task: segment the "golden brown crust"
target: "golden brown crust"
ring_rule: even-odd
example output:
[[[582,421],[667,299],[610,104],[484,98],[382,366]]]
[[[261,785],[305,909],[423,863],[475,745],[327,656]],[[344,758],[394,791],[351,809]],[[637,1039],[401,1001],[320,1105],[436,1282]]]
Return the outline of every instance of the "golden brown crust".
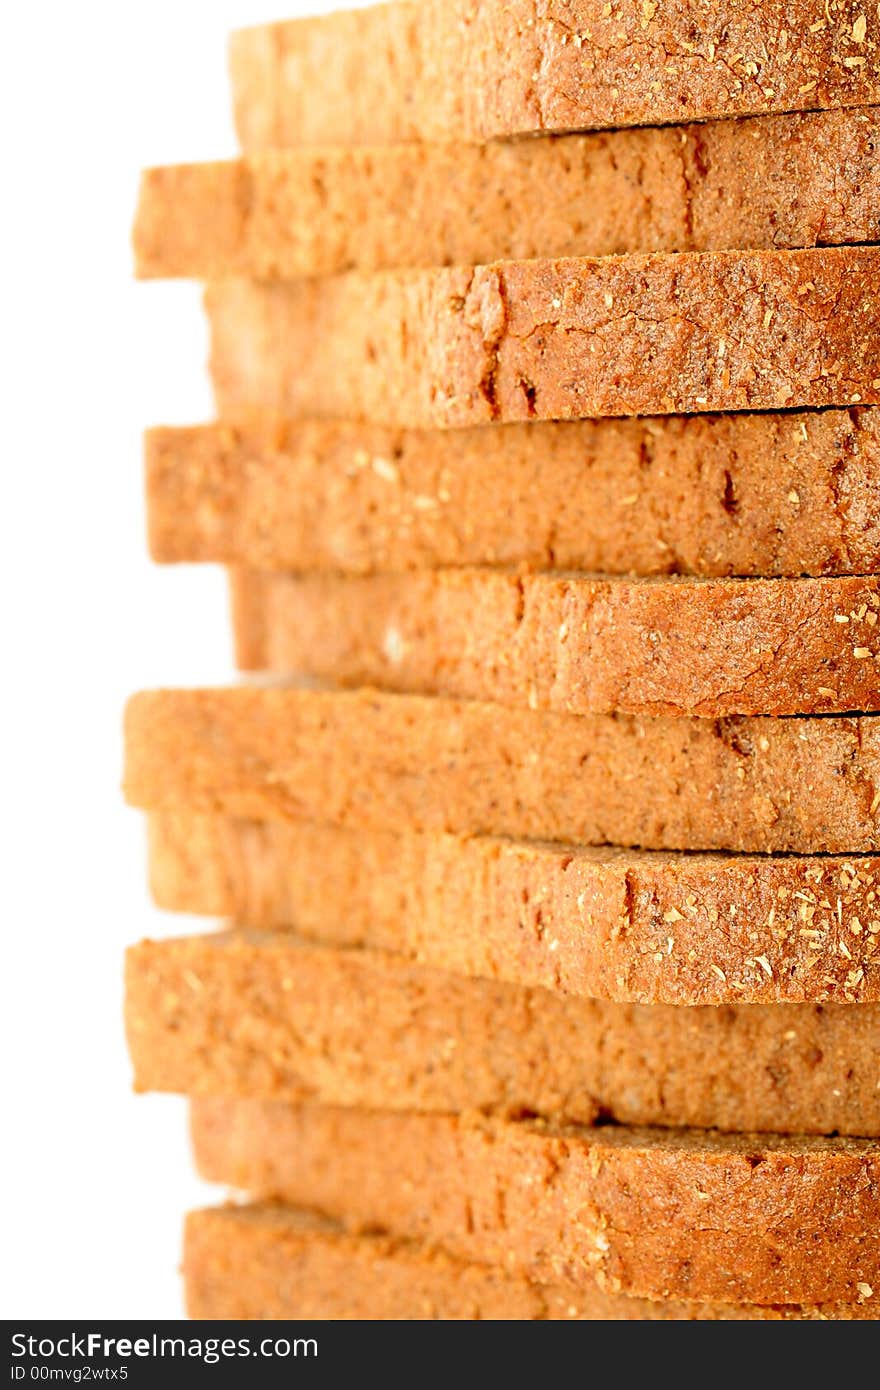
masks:
[[[653,0],[618,0],[604,7],[589,0],[493,0],[419,0],[244,30],[232,37],[231,66],[238,133],[245,148],[317,143],[352,144],[448,139],[478,139],[552,131],[665,123],[767,112],[850,106],[880,99],[876,12],[860,0],[787,0],[657,3]]]
[[[142,277],[293,279],[302,276],[554,256],[598,256],[637,252],[799,247],[866,242],[878,239],[880,166],[873,152],[880,133],[876,108],[853,111],[816,112],[719,123],[489,144],[264,152],[236,162],[156,167],[143,174],[134,232],[137,273]]]
[[[244,570],[233,576],[236,638],[242,667],[317,678],[348,687],[370,685],[394,691],[483,700],[577,714],[695,715],[713,717],[839,713],[880,710],[880,578],[866,577],[774,579],[602,578],[580,575],[522,574],[511,570],[461,569],[388,576],[290,575]]]
[[[621,1123],[782,1132],[880,1134],[876,1041],[880,1006],[764,1004],[697,1007],[613,1004],[442,972],[381,952],[308,945],[287,933],[238,932],[139,944],[127,954],[126,1024],[137,1088],[209,1096],[237,1096],[391,1109],[509,1114],[535,1113],[589,1124],[600,1118]]]
[[[620,844],[655,849],[856,853],[880,851],[880,720],[870,718],[694,720],[549,714],[469,702],[373,693],[236,688],[224,690],[143,692],[130,701],[126,716],[126,793],[132,804],[149,811],[183,810],[256,819],[311,820],[359,828],[511,835],[587,844]]]
[[[625,1002],[689,1005],[790,1002],[880,1002],[880,858],[669,855],[521,841],[346,829],[302,822],[248,821],[183,812],[155,813],[149,820],[150,874],[155,899],[167,910],[225,917],[250,928],[291,930],[320,943],[388,951],[440,969],[572,994]]]
[[[349,275],[270,285],[231,280],[210,285],[205,298],[212,334],[212,373],[219,412],[231,418],[254,409],[294,418],[309,415],[427,428],[511,421],[837,406],[880,401],[880,248],[857,247],[794,251],[757,251],[499,262],[495,265]]]
[[[880,412],[857,407],[846,412],[668,417],[659,419],[536,423],[455,431],[403,431],[326,420],[153,429],[146,436],[146,486],[151,553],[161,562],[210,561],[272,570],[368,573],[476,565],[516,565],[620,574],[773,575],[869,574],[880,570]]]
[[[464,1263],[426,1245],[379,1234],[354,1235],[328,1219],[289,1207],[258,1204],[205,1209],[188,1213],[185,1229],[183,1271],[189,1317],[199,1320],[785,1320],[863,1320],[875,1318],[870,1299],[848,1304],[770,1307],[643,1300],[603,1292],[597,1286],[541,1285],[500,1268]]]
[[[401,1237],[438,1242],[455,1257],[499,1266],[543,1282],[570,1282],[619,1294],[758,1304],[850,1302],[873,1298],[880,1281],[880,1151],[875,1141],[791,1139],[615,1128],[588,1130],[533,1121],[519,1123],[221,1101],[196,1104],[192,1115],[196,1159],[202,1176],[266,1197],[316,1209],[354,1229],[383,1229]]]

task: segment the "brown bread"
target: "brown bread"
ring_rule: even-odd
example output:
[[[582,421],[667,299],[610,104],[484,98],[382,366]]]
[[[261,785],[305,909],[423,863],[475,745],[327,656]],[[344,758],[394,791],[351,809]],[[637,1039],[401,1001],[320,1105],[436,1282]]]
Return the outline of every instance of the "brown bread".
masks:
[[[233,610],[239,664],[244,668],[315,677],[345,686],[371,685],[395,691],[475,699],[569,713],[704,716],[821,714],[880,710],[880,578],[850,577],[781,579],[597,578],[582,575],[524,574],[509,570],[460,569],[391,576],[346,577],[237,571],[233,578]]]
[[[149,430],[146,439],[146,480],[150,547],[154,559],[165,562],[210,561],[273,570],[367,573],[487,564],[622,574],[769,575],[869,574],[880,570],[880,412],[855,406],[849,411],[535,423],[454,431],[404,431],[334,421],[254,422],[242,428],[222,424]]]
[[[141,810],[223,813],[246,819],[316,820],[355,828],[497,834],[589,844],[617,844],[656,849],[855,853],[880,851],[880,721],[870,716],[843,718],[696,720],[550,714],[469,702],[357,692],[240,688],[235,689],[145,692],[131,699],[126,715],[126,795]]]
[[[757,251],[499,262],[495,265],[348,275],[271,285],[232,280],[215,282],[205,294],[212,335],[211,366],[219,410],[231,418],[254,409],[278,415],[332,417],[411,427],[445,427],[533,419],[559,419],[835,406],[880,402],[880,247],[862,247],[794,251]]]
[[[878,239],[880,165],[873,151],[880,135],[876,108],[776,116],[751,120],[469,146],[457,144],[364,149],[268,151],[234,162],[151,168],[143,174],[134,234],[137,269],[141,277],[292,279],[302,276],[553,256],[594,256],[638,252],[800,247],[866,242]]]
[[[781,1132],[880,1134],[880,1093],[877,1086],[878,1005],[753,1004],[694,1008],[614,1004],[442,972],[382,952],[314,946],[287,934],[239,932],[142,943],[126,956],[126,1024],[137,1089],[210,1096],[234,1096],[406,1110],[536,1114],[586,1123],[611,1119],[619,1123]]]
[[[399,1236],[439,1243],[455,1257],[490,1264],[544,1282],[567,1282],[640,1297],[776,1304],[850,1302],[873,1298],[880,1282],[880,1148],[872,1141],[604,1128],[589,1130],[534,1121],[509,1122],[221,1101],[196,1104],[193,1119],[196,1160],[203,1176],[266,1197],[317,1209],[355,1230],[383,1229]]]
[[[290,930],[325,944],[386,950],[444,970],[620,1002],[694,1004],[798,1002],[880,1002],[880,858],[674,855],[493,839],[346,829],[302,822],[244,821],[183,811],[150,816],[150,870],[154,897],[171,911],[228,917],[250,928]]]
[[[591,0],[420,0],[247,29],[233,36],[231,62],[237,129],[245,149],[307,144],[376,144],[418,140],[477,139],[552,131],[664,123],[778,111],[850,106],[880,100],[875,7],[860,0],[763,0],[758,6],[749,0],[682,0],[661,6],[654,0],[617,0],[603,6]]]
[[[283,1206],[262,1204],[204,1209],[187,1214],[182,1266],[189,1317],[198,1320],[863,1320],[876,1318],[871,1299],[819,1306],[768,1306],[652,1301],[605,1293],[598,1286],[542,1285],[500,1268],[465,1263],[423,1244],[380,1234],[355,1235],[318,1214]]]

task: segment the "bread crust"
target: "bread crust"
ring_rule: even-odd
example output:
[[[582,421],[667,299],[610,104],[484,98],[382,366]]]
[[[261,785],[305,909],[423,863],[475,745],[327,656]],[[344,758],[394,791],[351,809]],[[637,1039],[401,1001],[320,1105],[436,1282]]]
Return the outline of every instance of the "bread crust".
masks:
[[[599,256],[638,252],[798,247],[869,242],[879,233],[880,165],[873,151],[880,136],[876,107],[526,141],[377,148],[268,151],[233,162],[149,168],[142,177],[134,234],[137,273],[142,277],[290,279],[305,276],[554,256]]]
[[[233,36],[230,55],[237,129],[245,149],[315,143],[368,144],[455,138],[483,140],[501,136],[706,119],[778,111],[850,106],[880,100],[876,17],[861,0],[830,0],[827,8],[810,0],[725,0],[721,3],[687,0],[657,6],[653,0],[619,0],[609,8],[584,0],[422,0],[243,30]]]
[[[880,404],[880,247],[848,247],[813,250],[700,253],[500,262],[493,265],[349,275],[275,285],[229,280],[209,285],[205,301],[212,335],[211,368],[218,408],[229,419],[253,409],[295,418],[310,415],[409,427],[456,427],[499,422]]]
[[[245,687],[232,689],[144,692],[130,700],[126,715],[126,795],[132,804],[149,811],[183,810],[251,819],[310,820],[358,828],[498,834],[585,844],[616,844],[651,849],[854,854],[880,852],[880,722],[872,716],[718,720],[620,716],[574,716],[415,696]]]
[[[880,1198],[880,1153],[875,1142],[622,1129],[610,1125],[590,1131],[535,1121],[514,1123],[221,1101],[195,1105],[192,1131],[201,1175],[259,1195],[317,1208],[353,1229],[380,1229],[415,1239],[435,1240],[453,1256],[490,1263],[548,1282],[570,1282],[636,1296],[751,1303],[856,1302],[880,1283],[877,1203]]]
[[[768,1307],[633,1299],[571,1284],[541,1285],[501,1269],[455,1261],[435,1248],[385,1235],[356,1235],[313,1213],[271,1204],[207,1208],[187,1214],[182,1267],[189,1315],[196,1320],[706,1320],[862,1320],[874,1318],[870,1299],[851,1304]]]
[[[255,421],[241,427],[223,424],[149,430],[146,439],[146,485],[150,549],[160,562],[216,562],[264,569],[364,574],[481,565],[638,574],[683,573],[706,576],[869,574],[880,571],[880,411],[855,406],[848,411],[534,423],[454,431],[405,431],[333,421]]]
[[[500,1115],[536,1114],[576,1121],[785,1132],[880,1134],[880,1099],[876,1083],[876,1039],[880,1005],[750,1004],[693,1008],[613,1004],[439,971],[384,952],[316,946],[284,933],[236,932],[139,944],[127,953],[126,1025],[137,1088],[200,1096],[232,1096],[373,1108],[457,1113],[473,1109]]]
[[[182,812],[157,813],[149,817],[150,877],[156,902],[171,911],[224,917],[254,929],[289,930],[317,943],[386,951],[444,970],[570,994],[624,1002],[693,1005],[789,1002],[880,1002],[880,914],[876,906],[880,861],[877,857],[671,855],[491,838],[355,830],[301,822],[240,820]]]
[[[368,685],[399,692],[448,696],[571,713],[714,717],[820,714],[880,710],[880,579],[872,577],[771,579],[609,578],[569,574],[528,574],[483,568],[366,577],[302,576],[239,570],[233,574],[233,621],[240,667],[315,678],[348,687]]]

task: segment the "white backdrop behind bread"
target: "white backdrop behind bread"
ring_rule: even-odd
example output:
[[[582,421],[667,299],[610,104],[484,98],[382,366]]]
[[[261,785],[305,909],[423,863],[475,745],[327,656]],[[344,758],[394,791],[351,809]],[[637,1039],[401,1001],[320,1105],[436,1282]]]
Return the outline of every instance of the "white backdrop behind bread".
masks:
[[[4,502],[0,512],[5,606],[2,692],[4,843],[2,1005],[5,1133],[2,1315],[6,1318],[155,1318],[183,1316],[177,1266],[182,1212],[217,1196],[191,1176],[183,1102],[171,1097],[133,1097],[121,1023],[121,961],[126,942],[198,928],[199,924],[156,913],[147,900],[141,823],[120,801],[120,718],[125,696],[139,686],[224,681],[232,672],[224,584],[214,569],[151,567],[144,541],[140,432],[148,423],[196,421],[211,414],[198,288],[189,284],[133,284],[129,235],[140,165],[228,156],[234,152],[225,63],[228,30],[273,17],[264,0],[153,0],[149,3],[50,3],[7,8],[0,45],[0,111],[3,146],[2,303]],[[318,12],[335,6],[281,2],[276,14]]]

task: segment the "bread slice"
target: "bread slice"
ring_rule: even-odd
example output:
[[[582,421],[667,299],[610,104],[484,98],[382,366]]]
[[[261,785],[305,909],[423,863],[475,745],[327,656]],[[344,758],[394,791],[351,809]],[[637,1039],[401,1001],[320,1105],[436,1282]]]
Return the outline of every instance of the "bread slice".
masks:
[[[686,1005],[822,1001],[880,1002],[880,858],[673,855],[511,840],[346,829],[302,822],[248,821],[183,812],[154,813],[149,821],[151,883],[156,901],[171,911],[229,917],[245,927],[290,930],[318,942],[391,951],[436,968],[565,993],[628,1002]]]
[[[819,112],[736,121],[481,145],[268,151],[233,162],[150,168],[142,177],[134,234],[137,272],[142,277],[294,279],[303,276],[552,256],[601,256],[619,253],[797,247],[867,242],[877,239],[880,166],[873,152],[880,135],[877,109]]]
[[[210,285],[205,300],[212,332],[212,375],[220,412],[231,417],[255,409],[285,416],[333,417],[412,427],[444,427],[532,419],[559,419],[830,406],[880,402],[880,247],[758,251],[500,262],[495,265],[349,275],[270,285],[231,280]]]
[[[592,1130],[533,1121],[509,1122],[218,1101],[194,1106],[193,1131],[197,1166],[204,1177],[265,1197],[316,1208],[352,1229],[380,1229],[402,1237],[438,1243],[456,1258],[499,1266],[543,1283],[566,1282],[639,1297],[775,1304],[849,1302],[872,1298],[880,1283],[880,1149],[876,1142],[604,1127]]]
[[[575,716],[467,702],[361,692],[236,688],[231,689],[145,692],[131,699],[126,713],[125,786],[129,801],[144,810],[222,813],[246,819],[312,820],[357,828],[499,834],[591,844],[618,844],[657,849],[855,853],[880,851],[880,721],[871,716],[839,718],[692,720],[622,716]]]
[[[588,1123],[611,1119],[622,1123],[786,1132],[880,1134],[880,1093],[876,1087],[879,1005],[752,1004],[697,1008],[616,1004],[442,972],[384,952],[316,946],[285,933],[237,932],[142,943],[127,952],[126,1024],[137,1089],[207,1096],[234,1096],[406,1110],[450,1112],[474,1109],[497,1114],[534,1113]]]
[[[343,422],[313,420],[152,429],[146,435],[146,489],[151,554],[161,562],[210,561],[273,570],[367,573],[476,565],[504,565],[623,574],[685,573],[708,576],[868,574],[880,571],[880,411],[857,407],[842,411],[536,423],[455,431],[403,431]]]
[[[656,0],[620,0],[604,5],[587,0],[554,3],[514,0],[420,0],[253,28],[234,35],[230,55],[237,129],[245,148],[314,143],[357,144],[454,138],[469,140],[551,131],[664,123],[766,112],[845,106],[880,101],[876,13],[864,0],[831,0],[826,9],[808,0],[729,0],[711,5],[695,0],[659,5]]]
[[[539,1284],[501,1268],[465,1263],[421,1243],[375,1233],[359,1235],[318,1214],[272,1203],[202,1209],[188,1213],[185,1229],[183,1271],[189,1317],[198,1320],[859,1320],[875,1318],[871,1300],[819,1306],[765,1306],[642,1300],[604,1292],[597,1285]]]
[[[421,572],[400,576],[291,575],[238,569],[233,576],[233,617],[241,668],[311,676],[345,686],[372,685],[395,691],[467,698],[579,714],[706,716],[821,714],[880,710],[880,577],[848,577],[784,579],[604,578],[575,574],[530,574],[485,568]]]

